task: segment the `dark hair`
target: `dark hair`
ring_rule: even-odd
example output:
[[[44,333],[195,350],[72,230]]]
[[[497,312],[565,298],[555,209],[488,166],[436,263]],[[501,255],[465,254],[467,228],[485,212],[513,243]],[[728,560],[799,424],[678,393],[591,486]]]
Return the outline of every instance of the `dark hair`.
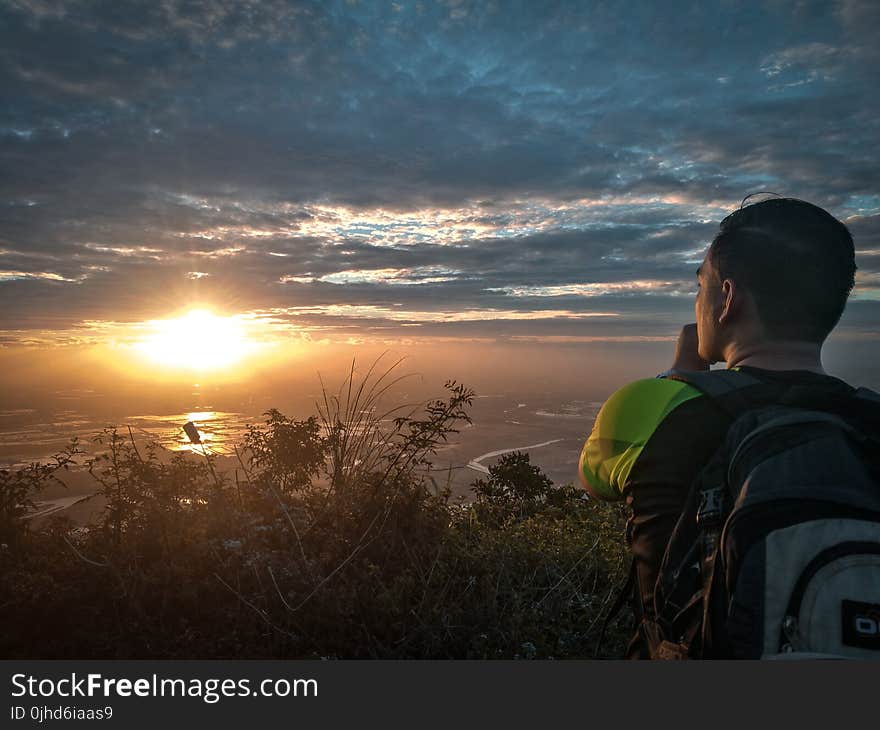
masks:
[[[752,295],[767,334],[773,337],[822,343],[840,319],[853,286],[856,267],[853,239],[845,225],[820,207],[798,199],[777,197],[742,207],[724,219],[709,251],[709,261],[722,282],[726,277],[745,287]]]

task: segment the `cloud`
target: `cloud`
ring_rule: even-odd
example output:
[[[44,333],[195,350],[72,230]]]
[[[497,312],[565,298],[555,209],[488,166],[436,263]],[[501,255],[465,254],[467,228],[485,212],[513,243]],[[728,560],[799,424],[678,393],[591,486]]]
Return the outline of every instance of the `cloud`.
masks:
[[[138,322],[199,302],[345,338],[381,329],[387,336],[486,337],[669,337],[692,311],[693,271],[721,218],[751,192],[768,189],[813,200],[847,221],[856,239],[860,272],[855,298],[875,298],[880,246],[876,74],[872,57],[877,26],[876,4],[859,2],[740,5],[637,4],[521,4],[515,13],[498,3],[192,2],[169,0],[128,8],[83,2],[55,3],[22,0],[4,5],[0,37],[0,325],[8,343],[27,331],[68,343],[72,332],[100,332],[82,322]],[[871,307],[857,310],[862,332],[877,324]]]
[[[772,78],[788,74],[796,74],[798,78],[785,86],[794,86],[818,80],[833,80],[838,73],[846,67],[852,49],[830,45],[825,43],[814,42],[791,47],[768,56],[761,64],[761,70],[767,76]]]

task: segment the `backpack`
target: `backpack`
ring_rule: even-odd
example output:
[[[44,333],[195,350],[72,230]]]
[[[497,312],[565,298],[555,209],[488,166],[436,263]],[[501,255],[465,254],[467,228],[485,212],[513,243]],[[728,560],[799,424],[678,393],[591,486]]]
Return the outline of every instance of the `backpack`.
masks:
[[[838,381],[833,388],[763,382],[739,370],[706,372],[672,371],[666,376],[689,383],[715,402],[732,420],[724,440],[694,482],[666,549],[655,586],[655,618],[643,620],[640,632],[653,658],[792,658],[825,657],[880,658],[880,416],[880,395],[865,388],[853,388]]]

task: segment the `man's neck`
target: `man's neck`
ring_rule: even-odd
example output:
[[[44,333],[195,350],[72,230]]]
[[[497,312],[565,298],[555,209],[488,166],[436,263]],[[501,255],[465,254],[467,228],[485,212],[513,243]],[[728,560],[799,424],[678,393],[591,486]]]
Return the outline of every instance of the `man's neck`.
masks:
[[[822,374],[827,374],[822,365],[821,358],[821,345],[814,343],[795,341],[782,341],[772,343],[732,345],[726,355],[727,368],[743,365],[772,370],[805,370]]]

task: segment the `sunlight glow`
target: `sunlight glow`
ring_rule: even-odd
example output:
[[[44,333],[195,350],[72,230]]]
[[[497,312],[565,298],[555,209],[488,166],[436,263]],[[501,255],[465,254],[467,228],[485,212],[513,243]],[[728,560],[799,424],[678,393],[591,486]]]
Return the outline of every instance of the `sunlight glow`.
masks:
[[[152,361],[164,365],[201,370],[226,368],[237,363],[246,355],[256,349],[258,343],[249,339],[243,321],[236,317],[222,317],[205,310],[197,309],[175,319],[149,321],[147,325],[154,331],[134,345],[135,349]]]

